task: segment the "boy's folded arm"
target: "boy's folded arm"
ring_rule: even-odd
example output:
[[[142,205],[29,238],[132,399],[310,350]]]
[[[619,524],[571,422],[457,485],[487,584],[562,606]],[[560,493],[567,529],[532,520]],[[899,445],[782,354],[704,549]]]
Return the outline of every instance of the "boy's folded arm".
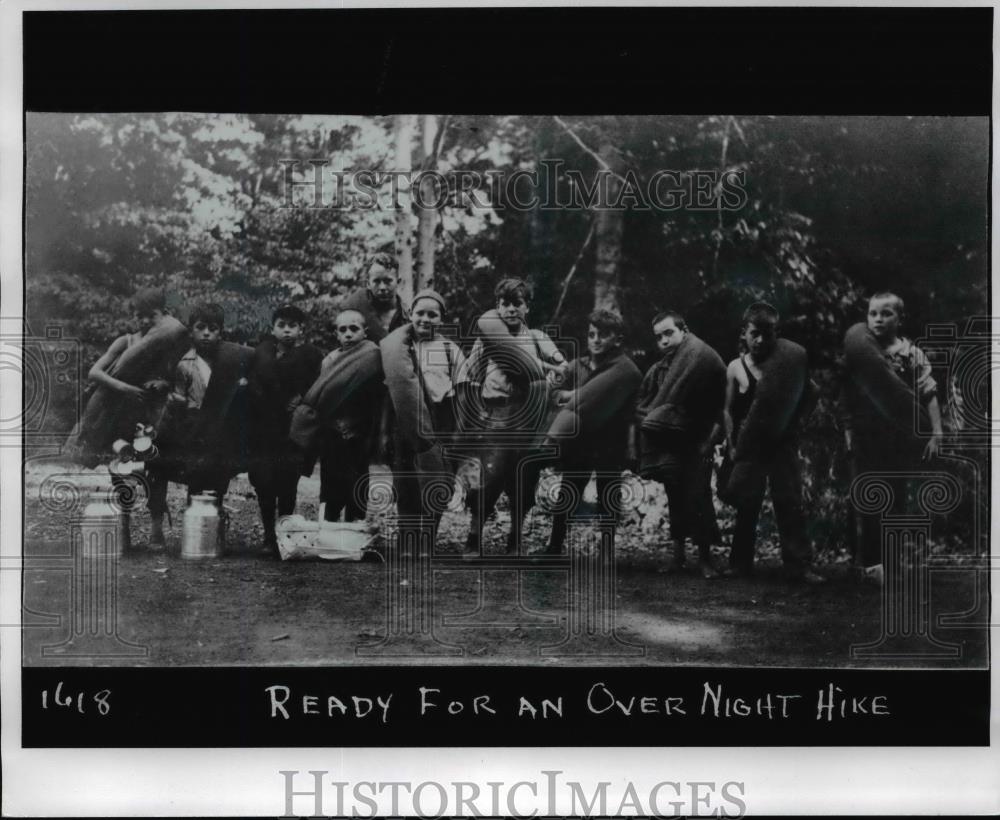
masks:
[[[108,370],[120,356],[127,346],[127,337],[123,335],[114,340],[107,350],[94,364],[88,373],[88,378],[97,384],[118,392],[126,392],[132,386],[110,375]]]

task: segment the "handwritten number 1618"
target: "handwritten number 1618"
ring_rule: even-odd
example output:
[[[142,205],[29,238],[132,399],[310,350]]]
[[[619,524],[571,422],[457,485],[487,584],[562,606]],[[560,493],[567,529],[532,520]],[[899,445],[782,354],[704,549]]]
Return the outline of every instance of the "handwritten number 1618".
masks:
[[[64,696],[62,692],[63,682],[59,681],[54,691],[52,701],[55,706],[66,708],[71,708],[75,705],[77,711],[82,715],[85,711],[85,704],[92,700],[99,714],[103,716],[109,714],[111,706],[109,699],[111,693],[110,689],[103,689],[88,698],[86,692],[80,692],[74,696],[70,694]],[[49,709],[49,692],[46,688],[41,694],[42,709]]]

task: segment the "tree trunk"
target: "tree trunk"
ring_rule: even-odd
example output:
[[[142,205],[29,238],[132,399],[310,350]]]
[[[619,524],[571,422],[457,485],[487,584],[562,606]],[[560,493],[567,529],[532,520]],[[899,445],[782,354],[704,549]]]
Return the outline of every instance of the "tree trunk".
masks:
[[[398,293],[405,306],[409,307],[414,291],[413,238],[411,194],[400,185],[399,200],[396,205],[395,239],[395,247],[400,279]],[[395,116],[394,125],[395,151],[395,170],[412,174],[412,143],[414,132],[414,115],[403,114]]]
[[[436,189],[433,177],[421,178],[419,201],[421,205],[418,210],[417,249],[417,268],[416,289],[433,288],[436,244],[435,231],[438,216],[437,209],[432,205],[437,201],[439,193]],[[435,140],[438,128],[437,116],[425,114],[422,118],[421,158],[420,165],[422,171],[436,171]]]
[[[607,175],[606,197],[602,196],[598,198],[599,207],[595,214],[595,266],[594,309],[607,309],[620,312],[620,268],[622,252],[621,246],[624,223],[624,210],[612,210],[609,206],[617,202],[622,186],[621,180],[615,175],[620,173],[622,163],[619,154],[610,143],[603,143],[598,154],[614,173]]]

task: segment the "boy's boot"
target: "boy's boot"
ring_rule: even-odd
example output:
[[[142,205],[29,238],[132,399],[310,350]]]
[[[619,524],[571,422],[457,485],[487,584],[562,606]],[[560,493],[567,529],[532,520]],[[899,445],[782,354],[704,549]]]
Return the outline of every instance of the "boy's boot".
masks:
[[[163,527],[163,513],[158,513],[151,516],[150,538],[149,543],[150,549],[159,550],[165,548],[165,537]]]
[[[218,511],[217,530],[217,541],[219,545],[220,554],[226,554],[227,542],[228,514],[223,505],[221,495],[216,502],[216,507]]]
[[[261,511],[264,534],[263,548],[263,552],[270,556],[278,556],[279,554],[275,526],[275,518],[274,509],[267,511],[263,510]]]
[[[474,558],[479,556],[480,552],[480,537],[476,537],[474,530],[470,529],[463,551],[462,556],[468,558]]]
[[[667,574],[675,574],[683,571],[686,563],[685,544],[684,540],[680,539],[676,539],[672,541],[672,557],[670,562],[667,567],[663,571]]]
[[[707,544],[699,545],[699,570],[702,576],[706,580],[713,580],[719,578],[720,574],[714,562],[711,550],[711,545]]]

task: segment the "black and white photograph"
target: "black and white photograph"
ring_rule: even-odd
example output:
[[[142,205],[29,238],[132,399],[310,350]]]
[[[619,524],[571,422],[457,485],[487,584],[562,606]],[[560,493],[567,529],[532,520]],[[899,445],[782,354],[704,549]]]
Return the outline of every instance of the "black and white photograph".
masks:
[[[917,117],[294,115],[28,113],[26,149],[26,299],[41,364],[52,383],[78,366],[85,379],[48,397],[41,443],[25,442],[25,551],[46,554],[76,526],[83,561],[107,562],[117,581],[103,609],[79,608],[79,621],[25,632],[24,664],[237,665],[455,662],[768,666],[986,667],[985,590],[976,561],[988,553],[986,333],[988,120]],[[32,572],[23,604],[34,612],[54,612],[80,590]]]
[[[603,85],[595,97],[545,55],[527,54],[576,96],[509,89],[533,71],[522,64],[502,88],[469,101],[486,66],[405,62],[417,49],[375,25],[367,78],[351,88],[367,24],[403,19],[416,10],[245,12],[26,12],[23,40],[40,51],[99,30],[167,44],[188,28],[193,62],[210,42],[236,56],[267,40],[329,26],[329,81],[252,96],[263,65],[241,74],[218,55],[188,106],[163,69],[94,56],[101,67],[137,77],[61,101],[55,71],[25,49],[20,265],[3,283],[19,280],[24,309],[4,298],[2,356],[21,383],[20,407],[3,411],[4,457],[19,455],[20,499],[4,501],[5,590],[19,596],[18,628],[3,630],[4,675],[20,677],[19,740],[27,748],[331,747],[990,746],[992,374],[1000,325],[991,304],[991,33],[985,35],[985,69],[947,111],[938,85],[896,104],[851,103],[852,80],[828,106],[786,95],[674,100],[636,81],[627,103]],[[438,814],[753,814],[752,781],[717,772],[656,802],[655,788],[565,789],[536,772],[538,798],[442,792]],[[286,764],[263,815],[389,813],[386,795],[318,791],[320,779]],[[487,43],[529,25],[558,29],[554,10],[455,9],[453,37],[499,20]],[[651,23],[693,32],[692,21],[650,7],[624,16],[608,45]],[[610,9],[562,10],[592,41]],[[621,53],[645,72],[656,59],[648,32]],[[941,18],[957,32],[993,16],[983,8]],[[924,43],[935,19],[910,9],[908,37]],[[733,10],[731,40],[758,8]],[[814,31],[809,17],[787,17],[789,31]],[[450,93],[417,84],[452,80]]]

